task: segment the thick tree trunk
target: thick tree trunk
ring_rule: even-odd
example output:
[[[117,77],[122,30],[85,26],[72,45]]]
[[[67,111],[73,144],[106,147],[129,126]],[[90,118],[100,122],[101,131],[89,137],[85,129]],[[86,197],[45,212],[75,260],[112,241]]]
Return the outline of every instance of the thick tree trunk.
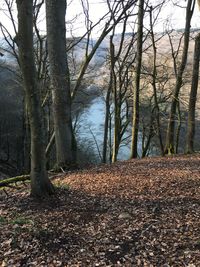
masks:
[[[136,158],[137,156],[138,135],[139,129],[139,100],[140,80],[141,71],[142,59],[142,54],[143,34],[143,28],[144,8],[144,0],[139,0],[138,20],[137,41],[137,50],[136,63],[136,67],[135,84],[133,92],[133,112],[132,127],[132,131],[131,152],[131,158]]]
[[[192,82],[190,94],[189,104],[188,113],[188,125],[187,132],[186,149],[186,153],[193,153],[194,151],[194,145],[195,125],[195,113],[196,101],[198,85],[199,75],[199,70],[200,50],[200,33],[196,36],[195,43],[194,56],[193,63],[193,67]]]
[[[169,153],[170,154],[175,152],[174,141],[175,126],[176,112],[177,106],[179,99],[179,93],[182,86],[182,79],[186,64],[187,60],[188,51],[191,22],[191,21],[194,9],[195,1],[193,0],[188,0],[187,8],[186,13],[186,19],[184,37],[184,41],[183,52],[181,61],[180,66],[178,70],[175,87],[173,93],[170,112],[166,138],[165,150],[165,154]]]
[[[65,24],[66,4],[66,0],[46,0],[46,10],[47,32],[48,51],[50,64],[50,69],[52,88],[53,107],[56,150],[57,162],[58,167],[70,168],[75,165],[76,161],[76,144],[75,139],[72,128],[71,109],[70,81],[70,77],[67,60],[66,45],[66,29]]]
[[[42,114],[39,88],[36,77],[36,69],[34,60],[33,41],[33,0],[17,0],[18,18],[18,32],[17,41],[19,48],[19,53],[20,63],[26,95],[30,125],[31,135],[31,195],[38,197],[42,197],[46,195],[52,194],[54,191],[53,187],[48,177],[46,169],[45,149],[44,138],[44,134]]]

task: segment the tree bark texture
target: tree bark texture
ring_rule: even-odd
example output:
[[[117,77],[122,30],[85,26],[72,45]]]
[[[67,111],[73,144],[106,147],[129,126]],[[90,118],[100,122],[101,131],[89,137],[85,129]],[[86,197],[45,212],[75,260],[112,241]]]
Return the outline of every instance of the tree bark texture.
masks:
[[[71,111],[70,77],[68,66],[67,58],[66,45],[66,29],[65,24],[66,4],[66,0],[46,0],[46,10],[47,32],[48,52],[49,56],[52,93],[53,104],[54,124],[55,135],[56,151],[57,163],[58,167],[70,168],[75,165],[76,159],[76,144],[72,126]]]
[[[200,32],[196,37],[195,42],[194,55],[193,62],[193,66],[192,81],[190,95],[188,113],[187,133],[186,148],[186,153],[193,153],[194,151],[194,145],[195,125],[195,111],[197,96],[198,85],[199,75],[199,70],[200,50]]]
[[[19,49],[20,66],[22,74],[26,96],[27,105],[30,124],[31,138],[31,195],[38,197],[42,197],[46,195],[52,194],[54,191],[53,187],[48,177],[46,169],[45,149],[44,138],[44,132],[42,114],[39,88],[36,76],[36,69],[34,60],[33,39],[33,0],[17,0],[18,18],[18,30],[17,41]]]
[[[110,75],[110,79],[107,91],[106,98],[106,106],[105,113],[104,130],[103,146],[102,159],[102,163],[106,163],[107,161],[107,155],[108,139],[109,124],[110,110],[110,97],[112,89],[112,75]]]
[[[112,159],[112,163],[113,163],[117,161],[117,157],[119,146],[119,128],[120,130],[119,124],[120,124],[119,120],[120,112],[120,108],[117,96],[117,79],[115,71],[115,47],[112,41],[113,41],[113,34],[110,39],[110,51],[111,71],[111,77],[112,85],[111,83],[113,93],[114,109],[114,133],[113,140]]]
[[[132,130],[131,151],[131,158],[136,158],[138,153],[137,152],[138,139],[139,125],[139,101],[140,81],[141,71],[142,59],[142,55],[143,35],[143,28],[144,8],[144,0],[139,0],[138,20],[137,41],[137,49],[136,64],[135,83],[133,91],[133,111],[132,126]]]

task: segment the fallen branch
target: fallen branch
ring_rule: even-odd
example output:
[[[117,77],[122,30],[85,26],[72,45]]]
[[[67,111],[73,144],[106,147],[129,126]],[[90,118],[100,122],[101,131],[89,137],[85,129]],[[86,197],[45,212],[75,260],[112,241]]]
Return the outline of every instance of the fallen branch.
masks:
[[[1,182],[0,180],[0,187],[4,187],[8,186],[13,183],[22,182],[29,180],[30,180],[30,175],[20,175],[22,176],[18,176],[2,180]]]
[[[11,184],[19,182],[22,182],[23,183],[30,180],[30,175],[28,174],[26,175],[24,175],[8,178],[0,181],[0,188],[5,187],[11,187]],[[49,179],[52,180],[54,178],[60,177],[65,175],[67,173],[65,172],[63,173],[56,173],[52,175],[49,175]]]

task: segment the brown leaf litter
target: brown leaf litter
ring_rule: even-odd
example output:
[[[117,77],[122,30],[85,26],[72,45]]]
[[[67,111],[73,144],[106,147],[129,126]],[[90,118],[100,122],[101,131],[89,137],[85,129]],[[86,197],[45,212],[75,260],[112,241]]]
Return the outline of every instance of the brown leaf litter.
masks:
[[[57,188],[57,195],[48,201],[38,202],[29,196],[29,187],[17,190],[9,189],[7,197],[1,190],[0,197],[0,266],[49,266],[115,266],[180,267],[184,266],[191,267],[200,266],[200,155],[193,156],[183,156],[159,158],[149,158],[125,161],[110,165],[102,165],[86,170],[68,173],[65,177],[55,179],[54,182]]]

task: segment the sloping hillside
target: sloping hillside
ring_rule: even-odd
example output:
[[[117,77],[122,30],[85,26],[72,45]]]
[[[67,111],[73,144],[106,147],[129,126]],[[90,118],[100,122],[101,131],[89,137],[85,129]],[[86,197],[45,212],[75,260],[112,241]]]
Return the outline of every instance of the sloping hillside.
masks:
[[[142,266],[186,266],[191,267],[200,266],[200,155],[194,156],[182,156],[167,158],[151,158],[121,162],[115,164],[96,167],[92,169],[69,173],[60,178],[56,178],[54,182],[57,187],[57,194],[52,200],[46,200],[42,203],[36,202],[29,197],[29,188],[21,185],[21,189],[9,189],[6,194],[2,191],[0,199],[0,260],[1,266]]]

